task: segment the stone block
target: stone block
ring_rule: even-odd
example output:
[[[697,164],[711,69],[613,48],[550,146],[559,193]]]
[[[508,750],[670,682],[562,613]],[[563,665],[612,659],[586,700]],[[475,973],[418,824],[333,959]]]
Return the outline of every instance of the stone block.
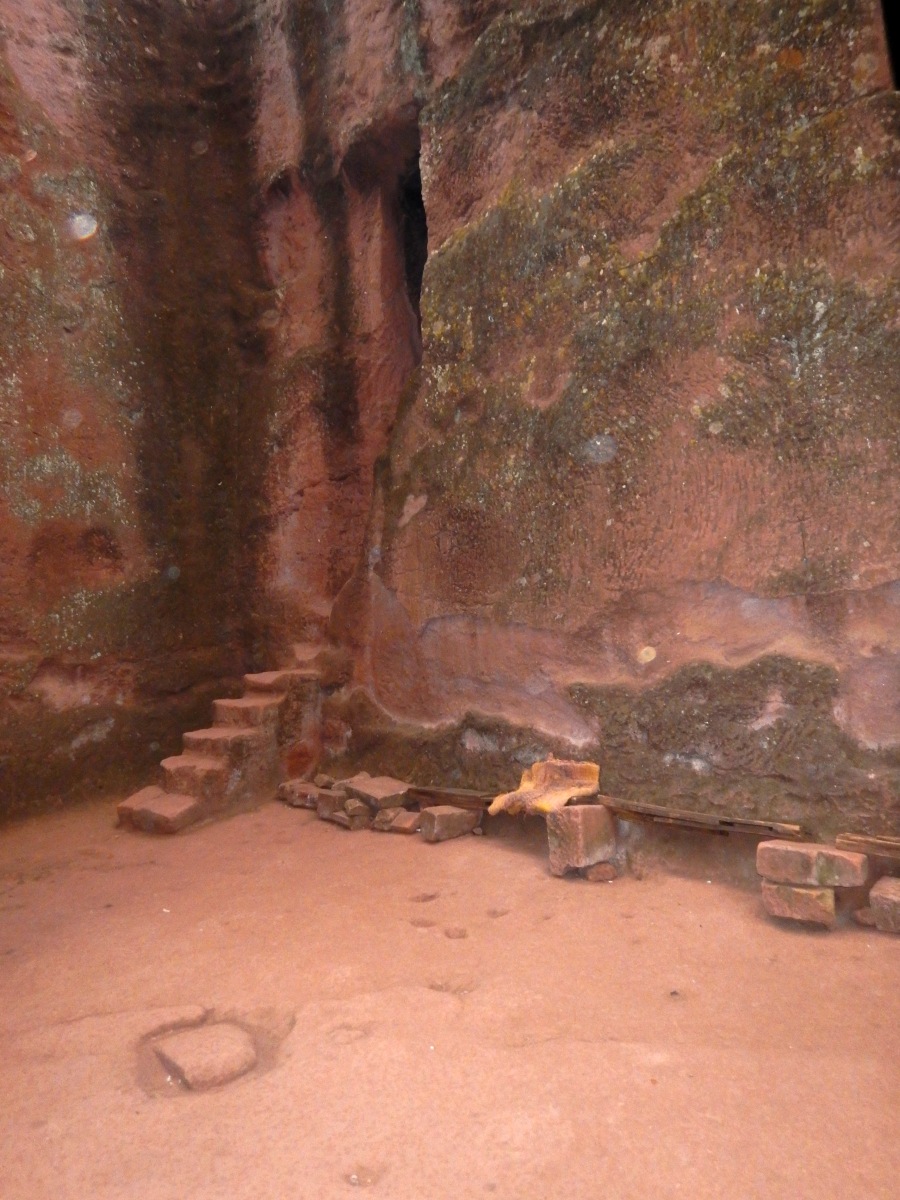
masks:
[[[345,803],[345,811],[350,821],[350,827],[354,829],[369,828],[372,823],[372,811],[366,803],[351,796]]]
[[[836,919],[834,889],[829,887],[815,887],[797,886],[764,881],[762,885],[762,896],[764,908],[769,915],[780,918],[821,925],[830,928],[834,926]]]
[[[118,822],[149,833],[173,834],[200,819],[203,814],[203,805],[193,796],[165,792],[157,786],[142,789],[117,806]]]
[[[870,893],[869,900],[873,914],[876,928],[883,932],[900,933],[900,878],[894,877],[884,877],[875,884]]]
[[[615,881],[618,877],[618,871],[615,865],[609,862],[600,862],[589,867],[583,868],[580,873],[584,879],[593,882],[610,882]]]
[[[401,810],[396,815],[390,825],[390,831],[405,834],[413,834],[420,831],[422,818],[422,813],[417,811]],[[472,832],[478,832],[477,826]]]
[[[218,1023],[174,1033],[157,1042],[154,1047],[155,1053],[167,1071],[186,1087],[192,1090],[203,1090],[222,1085],[252,1070],[257,1062],[257,1053],[253,1040],[246,1031],[231,1023]]]
[[[858,909],[852,913],[852,917],[855,923],[861,926],[871,928],[875,927],[875,917],[872,909],[869,905]]]
[[[391,807],[382,809],[377,812],[372,823],[372,829],[379,831],[388,831],[396,817],[407,810],[398,807]]]
[[[471,832],[480,824],[482,812],[462,809],[447,805],[441,805],[428,808],[416,815],[420,818],[420,830],[424,840],[433,843],[451,839]]]
[[[343,794],[330,791],[322,791],[317,800],[316,812],[320,819],[330,819],[337,813],[343,813],[346,798]]]
[[[547,814],[547,826],[550,870],[553,875],[562,876],[569,871],[589,867],[601,862],[609,862],[616,855],[616,830],[614,817],[605,806],[593,804],[567,806]]]
[[[870,870],[867,856],[856,852],[838,850],[830,845],[773,840],[761,842],[757,849],[757,871],[764,878],[776,883],[825,887],[853,887],[865,885]]]
[[[294,807],[316,809],[320,798],[324,795],[333,794],[304,780],[294,779],[281,783],[277,790],[277,798],[284,803]]]
[[[411,784],[387,776],[373,777],[366,772],[362,772],[341,782],[341,786],[352,796],[363,801],[376,810],[404,805]]]

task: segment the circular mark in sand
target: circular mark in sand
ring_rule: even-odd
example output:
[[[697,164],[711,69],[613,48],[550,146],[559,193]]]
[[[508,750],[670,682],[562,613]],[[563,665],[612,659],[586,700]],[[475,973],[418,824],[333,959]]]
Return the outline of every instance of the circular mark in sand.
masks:
[[[163,1038],[155,1044],[154,1051],[169,1075],[189,1090],[198,1091],[220,1086],[242,1076],[256,1066],[257,1054],[254,1041],[246,1030],[229,1023],[218,1023],[180,1031]]]
[[[439,897],[440,893],[436,892],[421,892],[410,897],[410,901],[416,903],[425,903],[433,901]]]
[[[465,928],[457,927],[447,927],[444,931],[446,937],[450,939],[457,940],[468,938],[468,933]]]
[[[505,908],[490,908],[487,912],[488,917],[496,919],[496,918],[500,918],[508,914],[510,910]]]
[[[417,929],[424,930],[434,927],[437,922],[423,918],[414,918],[409,921],[410,925]]]

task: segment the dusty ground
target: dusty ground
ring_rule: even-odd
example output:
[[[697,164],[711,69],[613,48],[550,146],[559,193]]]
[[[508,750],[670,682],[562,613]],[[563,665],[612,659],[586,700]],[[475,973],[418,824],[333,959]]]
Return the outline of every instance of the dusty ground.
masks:
[[[350,834],[276,804],[169,841],[113,831],[108,803],[7,828],[0,838],[0,1189],[3,1200],[207,1200],[329,1200],[363,1189],[392,1200],[571,1197],[866,1198],[895,1196],[900,1159],[900,940],[855,927],[819,935],[765,921],[754,886],[655,871],[608,885],[548,878],[538,830],[506,825],[489,836],[433,846],[394,835]],[[260,1071],[214,1092],[184,1095],[141,1067],[140,1040],[168,1022],[198,1018],[205,1007],[264,1029],[275,1056]]]

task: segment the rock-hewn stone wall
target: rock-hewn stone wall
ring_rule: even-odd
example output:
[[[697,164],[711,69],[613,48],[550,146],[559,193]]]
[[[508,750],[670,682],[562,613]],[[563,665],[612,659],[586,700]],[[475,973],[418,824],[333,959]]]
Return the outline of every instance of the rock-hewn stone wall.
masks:
[[[848,822],[896,829],[900,818],[900,528],[898,524],[898,101],[890,82],[878,4],[594,3],[486,7],[476,42],[458,53],[422,108],[423,174],[431,244],[423,297],[424,361],[397,426],[373,511],[366,562],[338,602],[335,626],[359,644],[359,680],[392,717],[436,725],[420,769],[475,778],[493,755],[498,784],[518,768],[496,749],[515,743],[520,760],[559,739],[603,759],[608,788],[654,800],[805,820],[823,830]],[[369,711],[356,742],[376,762],[380,719]]]
[[[0,752],[7,808],[146,768],[238,670],[284,660],[290,640],[330,628],[356,651],[356,690],[332,701],[326,734],[360,762],[435,780],[505,784],[546,748],[601,756],[607,788],[659,800],[804,820],[823,833],[840,824],[895,829],[900,821],[900,570],[898,566],[898,116],[877,0],[769,2],[577,0],[160,0],[4,0],[0,12],[0,204],[3,208],[0,445]],[[419,154],[430,245],[419,309],[410,271],[408,198]]]

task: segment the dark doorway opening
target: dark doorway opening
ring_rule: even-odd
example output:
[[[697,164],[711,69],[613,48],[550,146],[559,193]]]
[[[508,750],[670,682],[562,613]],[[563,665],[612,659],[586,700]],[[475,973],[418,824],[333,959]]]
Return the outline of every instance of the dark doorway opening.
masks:
[[[882,6],[885,28],[887,49],[895,90],[900,83],[900,9],[895,0],[883,0]]]
[[[423,196],[418,151],[413,165],[399,178],[398,194],[406,283],[409,298],[421,332],[421,296],[423,276],[428,253],[428,238],[427,219]]]

